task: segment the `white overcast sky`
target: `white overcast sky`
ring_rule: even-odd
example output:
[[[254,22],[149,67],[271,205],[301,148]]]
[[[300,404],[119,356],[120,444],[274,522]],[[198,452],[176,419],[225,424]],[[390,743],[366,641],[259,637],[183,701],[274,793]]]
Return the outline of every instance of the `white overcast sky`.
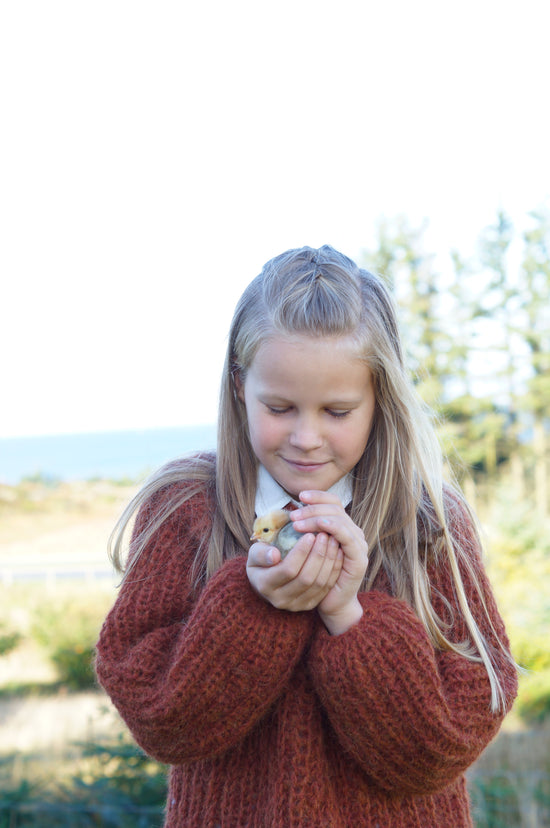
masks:
[[[0,436],[138,428],[213,422],[228,325],[237,297],[267,259],[289,247],[330,243],[354,258],[373,242],[377,218],[405,213],[414,224],[429,220],[427,246],[443,256],[452,246],[471,254],[477,234],[504,208],[519,223],[550,195],[548,65],[549,5],[547,0],[448,2],[437,0],[227,2],[141,2],[137,0],[5,0],[0,5],[0,345],[2,354]]]

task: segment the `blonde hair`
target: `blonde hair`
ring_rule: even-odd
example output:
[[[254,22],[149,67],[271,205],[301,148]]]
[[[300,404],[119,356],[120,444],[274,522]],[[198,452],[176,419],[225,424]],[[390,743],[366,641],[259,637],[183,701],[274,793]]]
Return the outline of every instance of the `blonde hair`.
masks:
[[[485,663],[491,686],[493,711],[504,707],[504,696],[490,649],[470,609],[461,574],[461,565],[474,583],[490,623],[489,616],[469,549],[464,549],[459,534],[452,536],[444,496],[441,452],[429,414],[417,396],[405,366],[394,305],[383,281],[328,245],[317,250],[306,247],[285,252],[268,262],[242,295],[232,321],[221,387],[216,454],[186,458],[169,464],[152,477],[123,513],[111,537],[111,554],[117,568],[123,572],[122,551],[124,531],[139,508],[164,487],[184,482],[152,517],[133,540],[126,576],[163,521],[198,491],[209,488],[215,503],[211,533],[198,551],[194,573],[197,580],[207,580],[227,559],[248,549],[254,514],[258,461],[250,444],[245,407],[237,395],[236,378],[243,382],[261,343],[270,335],[300,334],[315,337],[352,337],[372,373],[376,391],[376,412],[365,451],[355,469],[351,517],[363,530],[369,546],[369,565],[363,588],[370,589],[382,568],[387,575],[394,595],[408,602],[421,620],[434,646]],[[430,559],[443,557],[448,561],[458,602],[471,642],[453,642],[445,635],[449,627],[433,609],[427,567]],[[450,500],[468,510],[456,490]]]

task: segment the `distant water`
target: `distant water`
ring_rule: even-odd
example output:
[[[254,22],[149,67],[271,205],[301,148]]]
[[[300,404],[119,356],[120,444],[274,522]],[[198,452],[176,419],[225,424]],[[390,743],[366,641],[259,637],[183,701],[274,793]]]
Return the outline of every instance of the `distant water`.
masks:
[[[65,480],[84,480],[96,477],[112,479],[139,479],[169,460],[195,450],[214,449],[216,440],[216,425],[171,428],[12,438],[0,438],[0,483],[15,484],[25,477],[40,475],[44,477]]]

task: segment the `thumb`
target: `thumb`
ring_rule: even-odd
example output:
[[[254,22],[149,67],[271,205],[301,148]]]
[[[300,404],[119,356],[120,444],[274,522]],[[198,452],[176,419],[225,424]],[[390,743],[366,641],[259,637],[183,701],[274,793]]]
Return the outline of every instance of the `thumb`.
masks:
[[[278,548],[261,543],[256,543],[249,549],[247,566],[264,567],[270,567],[280,562],[282,556]]]

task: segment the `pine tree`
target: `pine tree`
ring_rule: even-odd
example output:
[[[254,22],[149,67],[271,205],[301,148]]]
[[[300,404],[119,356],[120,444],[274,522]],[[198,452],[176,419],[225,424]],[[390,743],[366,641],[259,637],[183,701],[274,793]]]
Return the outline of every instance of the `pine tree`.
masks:
[[[528,351],[529,364],[528,369],[527,392],[523,398],[521,406],[524,412],[528,412],[532,421],[532,450],[535,499],[538,511],[543,516],[547,516],[550,509],[550,305],[550,210],[540,209],[529,214],[532,224],[524,234],[524,252],[521,271],[522,282],[521,309],[524,315],[523,335]]]
[[[447,338],[440,325],[438,277],[433,264],[433,256],[424,252],[423,241],[425,227],[413,228],[405,217],[400,216],[391,220],[381,219],[377,226],[377,248],[364,251],[364,259],[366,266],[383,276],[392,290],[400,310],[400,319],[409,364],[420,394],[430,405],[437,407],[442,396],[445,371],[445,356],[448,350]]]

